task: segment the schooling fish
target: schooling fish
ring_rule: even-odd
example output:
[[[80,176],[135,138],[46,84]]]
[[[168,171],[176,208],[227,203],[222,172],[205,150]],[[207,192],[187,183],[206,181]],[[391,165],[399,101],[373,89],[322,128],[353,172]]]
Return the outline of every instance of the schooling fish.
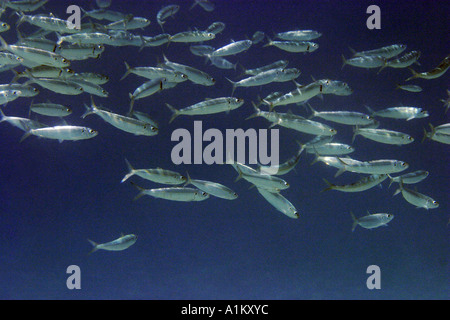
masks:
[[[434,79],[440,77],[444,74],[446,73],[450,66],[450,55],[449,55],[434,69],[428,72],[417,73],[416,71],[411,68],[409,68],[413,75],[409,78],[405,80],[408,81],[413,79],[420,78],[429,80],[430,79]]]
[[[368,215],[357,219],[353,214],[351,211],[352,220],[353,218],[352,233],[358,224],[359,225],[364,228],[369,229],[377,228],[378,227],[383,226],[387,226],[387,223],[391,221],[394,217],[392,214],[384,213],[380,213],[372,214],[368,213]]]

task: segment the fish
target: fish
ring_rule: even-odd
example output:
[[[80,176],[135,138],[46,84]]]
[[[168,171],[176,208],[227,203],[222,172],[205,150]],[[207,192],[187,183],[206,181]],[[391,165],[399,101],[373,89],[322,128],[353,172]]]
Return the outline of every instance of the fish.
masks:
[[[389,186],[390,187],[392,183],[397,182],[395,183],[400,183],[401,180],[403,184],[413,184],[418,183],[422,181],[428,177],[429,173],[428,171],[423,170],[419,170],[417,171],[405,174],[395,177],[393,177],[389,175],[387,176],[391,179]]]
[[[90,107],[85,104],[86,112],[82,116],[83,120],[87,115],[95,114],[102,118],[106,122],[110,124],[118,129],[135,135],[154,136],[158,134],[158,129],[150,124],[136,119],[120,115],[98,108],[95,103],[91,95],[91,105]]]
[[[325,179],[322,180],[329,186],[321,191],[322,192],[330,190],[335,190],[343,192],[349,192],[351,193],[356,192],[360,192],[368,190],[378,185],[388,178],[388,174],[376,174],[365,177],[358,181],[350,184],[344,185],[336,185],[329,182]]]
[[[317,117],[330,121],[346,125],[356,125],[354,126],[363,125],[368,125],[373,123],[373,118],[370,116],[362,113],[350,111],[325,111],[319,112],[314,109],[309,105],[310,111],[311,109],[312,114],[309,119]]]
[[[398,55],[404,51],[405,49],[406,51],[407,46],[402,44],[394,44],[392,45],[386,46],[381,48],[365,51],[357,52],[351,48],[350,49],[353,53],[354,58],[355,57],[360,57],[379,56],[388,59],[392,58]]]
[[[252,40],[252,44],[257,44],[263,41],[265,37],[265,33],[261,31],[256,31],[253,35],[251,39]]]
[[[33,101],[30,106],[30,111],[32,111],[39,114],[47,116],[56,117],[64,117],[69,115],[72,114],[72,109],[64,105],[47,102],[48,103],[41,103],[33,104]]]
[[[225,23],[221,22],[215,22],[208,26],[208,28],[204,31],[209,33],[213,33],[216,35],[220,33],[224,30],[226,26]]]
[[[276,37],[284,40],[305,41],[313,40],[318,38],[322,36],[323,35],[319,32],[314,30],[295,30],[291,31],[283,32],[276,34]]]
[[[396,89],[400,89],[405,91],[417,93],[420,92],[422,92],[422,88],[420,86],[416,85],[401,85],[397,84]]]
[[[3,50],[8,51],[24,59],[27,59],[39,64],[43,65],[47,65],[57,67],[66,67],[70,66],[70,61],[60,55],[53,52],[35,48],[31,47],[12,45],[7,44],[5,40],[0,36],[1,48]]]
[[[83,87],[79,84],[69,80],[58,79],[54,78],[35,78],[33,77],[24,83],[27,85],[33,83],[37,84],[42,87],[53,92],[66,95],[78,95],[83,93],[84,91]]]
[[[176,34],[172,36],[170,36],[169,41],[172,42],[190,43],[207,41],[215,39],[215,34],[211,32],[204,31],[200,31],[196,30],[197,31],[191,31],[181,32]]]
[[[45,124],[43,124],[37,121],[26,118],[16,117],[10,116],[6,116],[1,108],[0,109],[0,123],[3,122],[7,122],[13,126],[18,128],[23,131],[28,131],[31,129],[36,129],[40,128],[49,127]]]
[[[0,85],[0,92],[2,91],[6,91],[11,93],[15,93],[12,91],[18,91],[17,93],[18,97],[34,97],[39,94],[39,90],[36,88],[32,86],[25,84],[13,83],[9,83],[11,84],[4,84]]]
[[[384,174],[397,173],[406,170],[409,166],[409,164],[405,162],[397,160],[381,160],[363,161],[363,162],[355,160],[343,159],[338,157],[339,162],[343,165],[336,175],[337,176],[346,171],[358,173],[369,174]]]
[[[377,228],[378,227],[383,226],[387,226],[387,222],[388,224],[394,217],[394,215],[386,213],[380,213],[370,214],[369,211],[367,216],[364,216],[357,219],[351,211],[350,213],[353,220],[352,228],[352,232],[354,231],[357,225],[359,225],[364,228],[369,229]]]
[[[48,139],[59,140],[60,143],[64,141],[76,141],[90,139],[95,137],[99,133],[95,130],[91,129],[87,127],[66,125],[61,126],[45,127],[43,128],[29,129],[23,136],[20,141],[21,142],[23,141],[31,135],[34,135],[39,137]]]
[[[310,53],[315,51],[319,48],[319,44],[309,41],[297,41],[293,40],[281,41],[274,41],[269,38],[269,42],[262,47],[273,46],[274,46],[284,51],[290,52],[293,53],[304,53],[308,52]]]
[[[167,18],[172,17],[179,11],[180,7],[179,5],[167,5],[158,11],[157,16],[157,22],[160,26],[163,31],[164,31],[163,26],[165,23]]]
[[[187,116],[212,114],[234,110],[240,107],[244,104],[244,100],[239,98],[227,97],[219,97],[221,98],[209,99],[205,100],[185,108],[181,109],[176,109],[166,102],[166,105],[172,113],[172,117],[170,118],[169,123],[170,123],[177,117],[181,115],[189,115]]]
[[[126,181],[131,177],[135,175],[147,180],[157,183],[171,185],[180,185],[187,182],[186,177],[174,171],[166,170],[161,168],[151,169],[135,169],[130,163],[127,159],[125,159],[129,172],[125,175],[121,182],[122,183]]]
[[[232,69],[236,70],[237,63],[234,64],[227,60],[221,57],[212,57],[208,60],[210,60],[211,64],[221,69]]]
[[[211,2],[207,0],[194,0],[194,3],[190,8],[191,11],[195,6],[199,5],[201,7],[206,11],[208,12],[212,12],[215,8],[215,5]]]
[[[215,49],[214,47],[207,45],[191,45],[189,48],[191,53],[197,56],[198,56],[202,57],[212,53]]]
[[[22,92],[18,90],[1,90],[0,93],[0,105],[4,105],[19,98],[22,94]]]
[[[369,69],[382,67],[385,66],[386,62],[386,58],[381,56],[358,56],[353,58],[347,59],[342,54],[342,61],[343,61],[341,69],[343,69],[346,65],[350,65],[354,67],[363,68]]]
[[[142,29],[150,25],[151,21],[146,18],[140,17],[136,17],[131,15],[127,17],[126,17],[122,20],[116,21],[109,24],[104,27],[109,30],[127,30],[138,29]]]
[[[192,67],[185,65],[169,61],[165,55],[163,55],[164,61],[164,65],[171,69],[179,72],[186,75],[189,81],[193,82],[193,83],[205,86],[213,86],[216,82],[216,80],[208,74],[202,71]]]
[[[252,41],[250,40],[241,40],[239,41],[233,41],[229,44],[224,46],[217,49],[211,53],[206,55],[208,57],[221,57],[226,56],[235,55],[248,50],[252,45]]]
[[[413,190],[404,187],[402,180],[400,179],[399,183],[399,187],[400,188],[395,191],[394,196],[400,193],[401,193],[404,199],[409,203],[413,205],[417,208],[423,208],[428,210],[430,209],[434,209],[439,207],[439,203],[430,197],[428,196]]]
[[[421,51],[412,51],[399,58],[391,60],[386,61],[385,65],[381,67],[378,73],[380,73],[383,69],[387,67],[396,68],[406,68],[417,62],[421,55]]]
[[[355,148],[349,145],[340,143],[334,143],[328,142],[330,143],[326,143],[318,145],[313,145],[312,147],[308,147],[306,150],[307,153],[316,154],[323,156],[337,156],[346,155],[351,153],[355,151]]]
[[[274,207],[279,211],[281,212],[290,218],[295,219],[299,218],[299,214],[297,210],[294,205],[278,192],[274,192],[266,189],[257,187],[258,192]]]
[[[152,189],[144,189],[140,187],[136,186],[141,192],[136,196],[134,200],[136,200],[145,195],[151,196],[157,198],[173,201],[184,202],[203,201],[209,198],[209,194],[198,189],[193,188],[179,187],[172,187]]]
[[[2,1],[2,7],[4,6],[18,12],[30,12],[35,11],[46,4],[49,0],[27,0],[11,1],[7,0],[9,1]]]
[[[258,188],[266,189],[270,191],[277,192],[281,190],[284,190],[290,187],[290,184],[284,180],[273,175],[263,174],[256,171],[256,173],[244,173],[238,166],[239,174],[235,181],[236,182],[242,178],[252,184]]]
[[[275,175],[279,176],[280,175],[284,175],[295,169],[295,167],[298,163],[300,159],[300,157],[304,149],[300,148],[296,154],[283,163],[275,166],[264,166],[260,165],[258,169],[258,170],[260,174]]]
[[[373,110],[366,106],[369,111],[370,111],[372,116],[377,117],[381,117],[395,119],[403,119],[409,121],[414,119],[418,119],[428,117],[429,113],[421,108],[413,107],[392,107],[377,111],[373,111]]]
[[[89,243],[93,246],[93,248],[89,254],[90,254],[98,250],[115,251],[122,251],[129,248],[131,246],[137,241],[137,236],[133,234],[128,234],[130,235],[123,235],[119,238],[110,242],[99,244],[89,239],[88,238]]]
[[[270,64],[260,67],[252,69],[245,69],[244,67],[244,75],[250,75],[254,76],[263,72],[274,69],[282,69],[286,68],[289,63],[289,61],[287,60],[279,60]]]
[[[396,131],[381,129],[361,128],[355,127],[353,136],[352,143],[358,134],[368,139],[381,143],[395,145],[405,145],[414,142],[414,138],[408,134]]]
[[[133,108],[135,100],[141,99],[149,96],[164,89],[164,83],[168,81],[167,80],[166,78],[159,78],[146,82],[140,86],[135,90],[133,94],[129,92],[130,102],[130,109],[129,114],[133,113]]]
[[[120,80],[124,79],[130,74],[134,74],[138,76],[143,77],[150,80],[155,79],[165,78],[169,82],[184,82],[189,78],[186,74],[179,71],[165,68],[155,67],[137,67],[131,68],[126,61],[125,63],[126,71]]]
[[[409,68],[413,75],[405,80],[405,81],[409,81],[413,79],[419,78],[428,80],[433,79],[439,78],[440,77],[444,74],[446,73],[450,66],[450,55],[448,55],[437,67],[432,70],[428,72],[424,72],[420,73],[417,72],[411,68]]]
[[[434,141],[446,144],[450,144],[450,133],[447,131],[440,131],[436,130],[432,124],[429,124],[431,130],[432,131],[428,132],[424,129],[424,137],[422,141],[422,142],[427,138]]]
[[[229,200],[234,200],[238,198],[237,193],[231,189],[219,183],[208,181],[195,179],[191,179],[188,173],[186,172],[187,181],[184,186],[192,185],[191,184],[200,190],[205,192],[213,196],[224,199]]]
[[[323,86],[314,82],[304,86],[299,86],[294,90],[287,93],[277,98],[272,101],[264,100],[263,98],[263,102],[269,105],[270,110],[277,106],[292,104],[308,101],[310,99],[318,95],[322,92]]]

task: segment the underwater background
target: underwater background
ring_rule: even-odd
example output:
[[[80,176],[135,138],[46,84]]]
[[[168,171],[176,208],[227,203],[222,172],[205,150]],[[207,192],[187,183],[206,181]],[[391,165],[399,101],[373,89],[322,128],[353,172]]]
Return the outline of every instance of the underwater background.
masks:
[[[310,165],[315,156],[304,153],[295,171],[281,177],[292,185],[282,193],[297,207],[300,217],[296,220],[290,219],[271,206],[245,181],[234,182],[237,173],[229,165],[173,165],[171,133],[179,127],[193,131],[193,120],[203,120],[203,129],[269,128],[266,119],[243,120],[254,112],[251,103],[273,91],[287,92],[295,88],[292,83],[280,83],[252,88],[237,88],[233,95],[246,100],[242,107],[229,113],[192,117],[180,116],[169,124],[170,114],[165,102],[179,109],[209,98],[230,96],[232,87],[225,77],[238,81],[242,70],[222,70],[205,63],[205,59],[190,54],[189,44],[175,43],[153,48],[107,46],[99,60],[73,61],[71,68],[79,72],[99,72],[110,76],[110,81],[103,86],[110,94],[108,98],[94,97],[96,103],[124,115],[129,109],[129,94],[145,81],[133,75],[119,82],[125,71],[124,60],[132,66],[155,66],[163,60],[163,53],[172,61],[192,66],[207,72],[217,79],[215,86],[205,87],[186,82],[136,102],[135,109],[147,113],[159,123],[159,134],[153,137],[135,136],[116,129],[96,116],[80,119],[91,99],[87,93],[75,97],[59,95],[42,88],[33,102],[50,101],[69,105],[75,112],[65,119],[69,124],[84,125],[99,131],[99,136],[85,141],[60,143],[31,136],[19,144],[23,132],[3,122],[0,126],[0,299],[277,299],[290,300],[315,299],[449,299],[449,146],[428,139],[421,144],[424,127],[446,123],[450,120],[440,99],[447,99],[448,73],[434,80],[418,79],[407,83],[421,85],[422,93],[412,93],[395,89],[397,83],[403,83],[411,74],[410,70],[387,68],[381,71],[343,66],[341,55],[351,57],[350,47],[358,51],[373,49],[392,44],[407,44],[407,51],[421,50],[420,66],[412,65],[415,70],[428,71],[436,67],[449,53],[449,1],[274,1],[214,0],[215,10],[209,13],[198,6],[189,11],[193,1],[137,1],[113,0],[110,9],[148,18],[153,22],[143,30],[131,30],[135,34],[156,35],[162,32],[155,15],[166,4],[180,4],[179,12],[165,23],[164,31],[171,34],[196,28],[203,30],[216,20],[226,23],[226,29],[206,44],[218,47],[251,37],[258,29],[270,37],[279,32],[300,29],[317,30],[323,34],[316,42],[321,46],[313,53],[289,53],[274,47],[263,47],[267,40],[229,59],[250,69],[281,59],[289,59],[289,67],[299,68],[303,74],[296,81],[303,84],[326,78],[347,82],[354,91],[350,96],[325,95],[323,101],[315,97],[310,103],[318,110],[344,110],[366,112],[365,104],[376,110],[402,105],[420,107],[430,112],[430,117],[411,121],[382,119],[383,127],[409,133],[417,141],[402,147],[380,144],[358,136],[352,145],[357,149],[350,157],[361,160],[394,159],[409,162],[408,172],[427,169],[429,177],[416,185],[418,190],[439,201],[440,207],[432,210],[417,209],[399,196],[393,197],[397,183],[388,188],[388,179],[379,187],[361,193],[321,192],[326,186],[322,178],[341,185],[358,180],[358,175],[350,173],[334,178],[336,170],[321,163]],[[163,168],[189,174],[193,178],[219,182],[235,190],[240,198],[232,201],[211,197],[205,201],[184,203],[145,197],[132,201],[139,192],[128,183],[120,183],[127,170],[125,158],[136,168]],[[395,215],[389,226],[370,230],[358,227],[352,232],[351,210],[357,217],[376,212],[387,212]],[[102,243],[117,239],[122,234],[137,234],[137,242],[126,250],[119,252],[98,251],[88,256],[92,248],[87,239]],[[285,161],[298,150],[295,140],[307,142],[312,136],[280,128],[280,162]],[[63,19],[68,4],[76,4],[87,10],[94,8],[95,1],[51,1],[33,14],[48,12]],[[20,98],[2,107],[6,115],[27,117],[31,98]],[[381,30],[368,30],[366,8],[373,3],[381,8]],[[81,290],[68,290],[66,268],[75,264],[81,268]],[[369,265],[378,265],[381,271],[381,290],[369,290],[366,285]],[[9,44],[17,40],[14,25],[17,18],[8,10],[1,18],[13,27],[2,35]],[[332,124],[339,131],[335,139],[350,145],[353,133],[351,127]],[[307,116],[310,112],[305,106],[292,106],[279,108]],[[132,181],[147,188],[163,187],[133,176]],[[10,83],[13,72],[0,73],[1,83]],[[61,124],[61,119],[37,118],[48,124]],[[25,34],[37,29],[25,23],[21,28]]]

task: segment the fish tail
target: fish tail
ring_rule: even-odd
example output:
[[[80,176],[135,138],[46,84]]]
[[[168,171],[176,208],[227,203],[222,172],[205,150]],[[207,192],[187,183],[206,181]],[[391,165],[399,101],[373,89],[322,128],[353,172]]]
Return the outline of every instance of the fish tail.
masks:
[[[129,178],[135,174],[135,170],[127,159],[125,159],[125,161],[127,165],[127,167],[129,171],[129,173],[125,175],[121,182],[122,183],[129,179]]]
[[[377,73],[377,75],[383,70],[387,67],[387,63],[385,61],[385,64],[381,67]]]
[[[24,73],[20,72],[16,71],[18,70],[12,69],[10,70],[14,73],[14,77],[11,81],[11,83],[13,83],[17,82],[18,79],[24,77]]]
[[[98,250],[98,244],[95,242],[89,239],[87,239],[89,242],[93,247],[93,249],[87,254],[89,255]]]
[[[124,75],[121,77],[120,81],[122,81],[124,79],[131,73],[132,69],[126,61],[124,61],[125,67],[126,67],[126,71]]]
[[[0,36],[0,49],[3,50],[7,50],[7,49],[9,46],[6,42],[2,36]]]
[[[375,112],[372,108],[367,105],[364,105],[367,110],[368,110],[371,115],[373,115]]]
[[[358,224],[358,222],[352,211],[350,211],[351,216],[353,221],[352,228],[352,232],[353,232]]]
[[[192,181],[188,172],[187,170],[186,173],[186,183],[182,186],[185,187],[191,184]]]
[[[342,71],[343,69],[347,63],[347,61],[344,55],[342,53],[341,58],[342,56],[342,63],[343,61],[341,69]]]
[[[2,109],[0,107],[0,123],[6,120],[7,118],[7,117],[4,113]]]
[[[167,103],[166,104],[166,105],[172,113],[172,115],[169,121],[170,124],[174,119],[180,115],[180,114],[179,110],[175,109],[174,107]]]
[[[57,41],[56,43],[58,46],[62,44],[64,41],[63,37],[60,33],[56,32],[57,37]]]
[[[311,119],[317,116],[318,112],[310,105],[312,104],[307,103],[306,105],[308,106],[312,114],[306,119]]]
[[[237,86],[237,83],[232,81],[233,80],[228,79],[230,78],[225,77],[232,85],[233,86],[231,94],[232,97],[233,95],[235,90]]]
[[[351,51],[353,56],[355,56],[357,52],[355,51],[357,50],[352,49],[354,48],[348,47],[350,51]]]
[[[31,131],[32,130],[28,130],[21,138],[19,142],[20,143],[22,142],[32,134]]]
[[[388,174],[386,175],[389,177],[390,181],[388,188],[390,188],[390,187],[394,181],[394,178],[392,177]]]
[[[403,181],[400,177],[399,186],[399,188],[394,192],[393,196],[395,196],[400,193],[402,192],[403,188]]]
[[[145,195],[145,189],[136,184],[132,182],[129,183],[137,189],[140,190],[139,194],[132,200],[135,201],[139,199],[143,196]]]
[[[416,71],[409,67],[408,69],[412,72],[412,76],[405,80],[406,81],[408,81],[419,77],[419,73],[416,72]]]
[[[352,143],[351,141],[352,145],[353,144],[357,135],[358,135],[358,130],[359,130],[358,126],[354,126],[353,129]]]
[[[246,120],[248,120],[259,116],[260,114],[260,110],[252,100],[252,104],[255,110],[255,113],[254,113],[245,119]]]
[[[129,93],[130,103],[130,108],[128,114],[128,115],[132,115],[133,113],[133,109],[135,100],[135,96],[133,94]]]
[[[324,178],[322,179],[328,186],[328,187],[320,191],[320,192],[324,192],[327,191],[332,190],[334,189],[334,185],[332,184]]]
[[[22,12],[15,12],[19,17],[19,18],[16,22],[16,29],[24,22],[25,22],[26,17],[24,13]]]

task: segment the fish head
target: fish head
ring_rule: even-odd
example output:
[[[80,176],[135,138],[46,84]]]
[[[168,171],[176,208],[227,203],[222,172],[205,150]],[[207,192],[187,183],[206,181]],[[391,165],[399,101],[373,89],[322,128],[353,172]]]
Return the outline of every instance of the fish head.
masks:
[[[418,114],[418,118],[424,118],[429,116],[429,113],[425,110],[421,110]]]
[[[143,129],[146,133],[148,135],[154,135],[158,134],[159,130],[158,128],[149,124],[144,124],[142,128],[143,128]]]
[[[426,206],[427,209],[432,208],[430,209],[435,208],[439,207],[439,203],[436,201],[431,199],[427,201]]]

